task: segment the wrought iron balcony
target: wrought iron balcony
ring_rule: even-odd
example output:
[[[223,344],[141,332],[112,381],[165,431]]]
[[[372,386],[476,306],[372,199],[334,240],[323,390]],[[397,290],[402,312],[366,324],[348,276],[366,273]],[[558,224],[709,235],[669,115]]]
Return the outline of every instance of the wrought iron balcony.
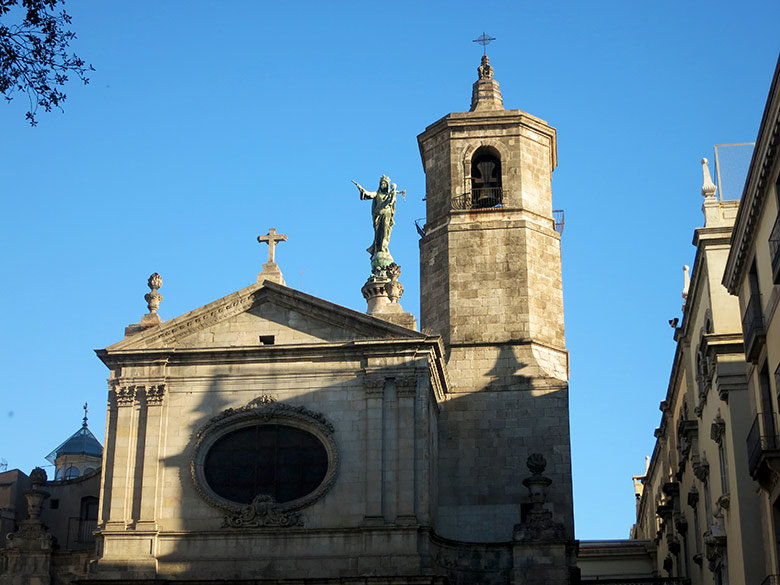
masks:
[[[780,284],[780,215],[779,213],[769,237],[769,246],[773,277],[773,282],[776,284]]]
[[[766,334],[764,326],[761,304],[761,296],[758,294],[752,294],[749,300],[744,313],[742,321],[745,355],[747,360],[754,363],[756,362],[761,349],[765,341]]]
[[[68,529],[66,541],[64,544],[65,550],[74,550],[87,549],[92,547],[96,541],[96,537],[94,533],[97,528],[97,520],[93,519],[88,520],[76,517],[68,518]]]
[[[763,481],[767,473],[767,463],[771,460],[780,459],[780,442],[777,431],[775,416],[773,412],[757,413],[747,437],[748,467],[751,477],[757,481]]]
[[[485,188],[474,188],[468,193],[454,197],[451,201],[451,208],[455,210],[484,210],[499,209],[503,207],[503,190],[499,187],[489,187]]]

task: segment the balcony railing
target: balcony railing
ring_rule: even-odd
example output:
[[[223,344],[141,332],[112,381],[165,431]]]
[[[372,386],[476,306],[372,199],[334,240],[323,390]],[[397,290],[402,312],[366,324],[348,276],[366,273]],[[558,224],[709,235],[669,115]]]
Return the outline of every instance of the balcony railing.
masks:
[[[776,574],[774,575],[767,575],[760,585],[780,585],[780,575]]]
[[[498,187],[490,187],[488,188],[474,188],[468,193],[454,197],[451,201],[451,206],[453,210],[494,209],[503,207],[503,190]]]
[[[96,539],[94,532],[97,527],[97,520],[80,520],[78,532],[78,542],[88,544],[94,543]]]
[[[773,282],[776,284],[780,284],[780,215],[779,213],[769,237],[769,246],[771,261],[773,276]]]
[[[780,445],[780,440],[778,440],[777,429],[774,413],[771,412],[757,413],[747,437],[748,463],[749,473],[755,480],[759,474],[759,468],[763,460],[768,456],[777,456]]]
[[[76,517],[72,517],[68,519],[68,528],[66,541],[63,547],[67,550],[77,550],[90,548],[94,545],[96,538],[94,533],[97,527],[97,520],[87,520]]]
[[[742,322],[745,353],[747,360],[755,363],[765,340],[765,333],[761,303],[761,298],[759,294],[752,294],[749,300],[744,313]]]

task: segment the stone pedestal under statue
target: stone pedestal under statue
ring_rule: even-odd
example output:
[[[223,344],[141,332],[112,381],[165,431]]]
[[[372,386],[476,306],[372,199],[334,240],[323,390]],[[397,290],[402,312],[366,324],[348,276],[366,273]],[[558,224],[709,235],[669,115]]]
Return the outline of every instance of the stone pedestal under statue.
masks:
[[[361,291],[367,302],[367,313],[371,315],[404,327],[416,330],[417,326],[416,321],[413,315],[404,311],[399,301],[403,293],[403,286],[398,280],[401,270],[399,265],[393,263],[384,271],[378,275],[372,274],[362,288]]]

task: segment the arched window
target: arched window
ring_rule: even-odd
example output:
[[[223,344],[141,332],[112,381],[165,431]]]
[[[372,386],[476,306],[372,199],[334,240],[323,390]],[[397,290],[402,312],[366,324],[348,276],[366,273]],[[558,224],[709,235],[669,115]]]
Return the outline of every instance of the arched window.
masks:
[[[61,468],[58,468],[56,471],[54,480],[61,480],[63,475],[63,472]]]
[[[77,467],[72,466],[65,470],[64,479],[68,480],[69,479],[73,479],[79,477],[80,473]]]
[[[502,200],[501,161],[499,152],[494,148],[489,146],[481,146],[474,152],[471,162],[471,208],[488,208],[502,206]]]
[[[95,468],[91,467],[87,467],[86,469],[85,467],[83,474],[85,475],[95,470]]]

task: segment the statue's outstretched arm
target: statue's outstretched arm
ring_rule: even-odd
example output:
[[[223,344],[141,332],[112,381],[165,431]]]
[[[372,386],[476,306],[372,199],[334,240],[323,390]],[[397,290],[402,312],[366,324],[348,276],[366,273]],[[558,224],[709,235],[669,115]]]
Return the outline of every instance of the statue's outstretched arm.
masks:
[[[360,194],[362,200],[369,199],[373,199],[375,195],[375,193],[365,190],[360,184],[353,180],[350,182],[353,182],[359,190]]]

